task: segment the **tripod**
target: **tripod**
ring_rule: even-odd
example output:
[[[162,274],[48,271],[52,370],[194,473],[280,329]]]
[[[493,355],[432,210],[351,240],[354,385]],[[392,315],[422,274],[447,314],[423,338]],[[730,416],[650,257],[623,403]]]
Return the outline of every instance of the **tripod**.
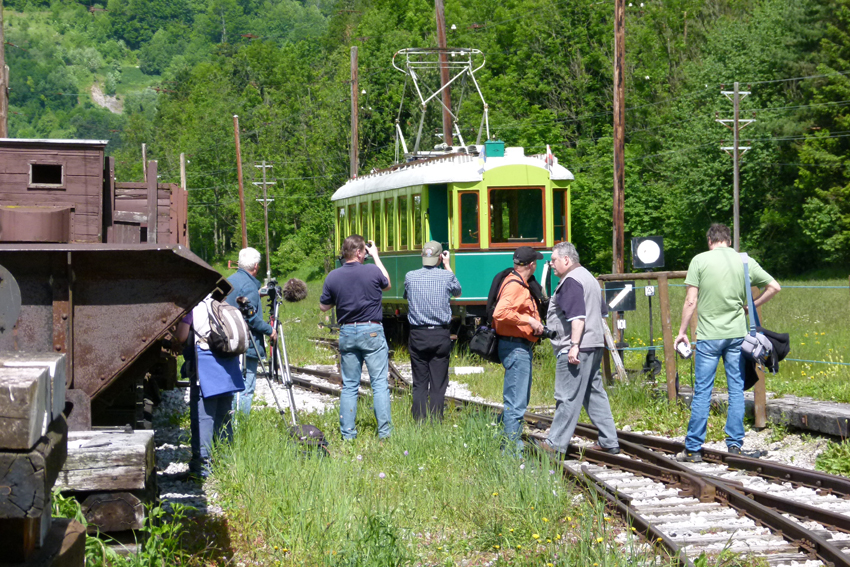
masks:
[[[289,398],[290,419],[294,427],[298,425],[295,409],[295,402],[291,377],[282,326],[278,318],[281,294],[279,286],[270,285],[268,289],[270,298],[272,302],[272,313],[271,321],[272,326],[277,332],[277,341],[270,344],[269,363],[269,369],[267,373],[265,363],[261,357],[259,363],[268,383],[277,408],[281,416],[285,416],[286,412],[280,404],[274,389],[271,377],[276,376],[287,390]],[[237,303],[243,315],[247,319],[253,316],[253,311],[248,303],[247,298],[239,297]],[[250,329],[248,335],[256,352],[261,352]],[[283,363],[281,365],[281,352]]]

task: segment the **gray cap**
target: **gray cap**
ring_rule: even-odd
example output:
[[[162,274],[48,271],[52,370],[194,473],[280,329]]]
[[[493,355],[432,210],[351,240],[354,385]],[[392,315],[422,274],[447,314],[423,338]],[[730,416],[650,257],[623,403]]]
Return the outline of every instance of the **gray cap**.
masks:
[[[423,266],[438,266],[442,258],[440,258],[443,251],[441,244],[435,241],[429,241],[424,245],[421,253]]]

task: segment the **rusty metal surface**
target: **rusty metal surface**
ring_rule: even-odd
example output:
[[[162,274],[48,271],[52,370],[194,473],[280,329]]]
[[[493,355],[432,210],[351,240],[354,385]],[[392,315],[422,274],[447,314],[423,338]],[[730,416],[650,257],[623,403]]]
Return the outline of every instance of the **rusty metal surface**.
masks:
[[[220,274],[184,247],[175,245],[62,244],[58,245],[0,244],[0,263],[16,274],[21,290],[22,302],[21,317],[12,336],[0,335],[0,350],[43,352],[65,348],[72,356],[69,387],[83,391],[92,399],[103,391],[149,348],[159,348],[158,340],[190,309],[217,287],[225,293],[231,288]]]
[[[0,336],[11,335],[14,326],[19,317],[21,308],[21,296],[20,289],[17,282],[11,273],[0,264]]]

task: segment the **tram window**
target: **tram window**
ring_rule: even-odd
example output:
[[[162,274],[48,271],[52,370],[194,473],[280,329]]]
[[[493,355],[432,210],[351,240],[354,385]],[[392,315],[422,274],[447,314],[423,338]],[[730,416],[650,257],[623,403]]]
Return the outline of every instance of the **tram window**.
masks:
[[[422,227],[422,214],[421,195],[413,195],[413,216],[414,238],[411,248],[414,249],[421,249],[423,244]]]
[[[347,233],[346,237],[350,235],[358,233],[356,209],[356,205],[352,204],[353,205],[349,205],[348,212],[348,226]]]
[[[540,243],[544,241],[543,205],[543,189],[539,187],[533,188],[499,188],[490,190],[490,227],[491,243],[504,244]]]
[[[381,202],[376,200],[372,202],[372,227],[374,240],[380,251],[385,249],[381,239],[383,231],[382,232],[381,213]]]
[[[477,192],[462,192],[459,197],[460,199],[460,242],[461,246],[480,246],[479,233],[479,196]]]
[[[567,218],[568,220],[567,194],[567,190],[553,190],[553,215],[554,237],[555,242],[569,241],[568,227]]]
[[[369,223],[369,212],[368,203],[364,202],[360,204],[360,225],[361,235],[367,241],[373,238],[372,233],[373,235],[372,228]]]
[[[384,217],[386,226],[387,240],[387,250],[394,250],[395,245],[395,229],[394,200],[390,198],[385,200]]]
[[[409,241],[407,208],[407,196],[400,196],[398,199],[398,212],[400,224],[400,235],[399,233],[400,250],[408,250]]]

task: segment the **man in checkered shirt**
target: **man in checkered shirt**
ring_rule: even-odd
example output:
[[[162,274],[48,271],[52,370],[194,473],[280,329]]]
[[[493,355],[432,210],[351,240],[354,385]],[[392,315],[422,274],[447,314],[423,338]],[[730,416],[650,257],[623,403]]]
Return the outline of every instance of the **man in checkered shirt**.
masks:
[[[422,255],[423,268],[408,272],[406,276],[404,298],[408,300],[408,320],[410,324],[409,348],[413,378],[412,413],[415,420],[422,421],[428,416],[438,421],[442,420],[445,392],[447,387],[451,345],[449,326],[451,319],[450,298],[461,295],[461,285],[451,269],[448,251],[443,252],[441,244],[431,240],[423,246]],[[444,269],[438,267],[441,261]]]

